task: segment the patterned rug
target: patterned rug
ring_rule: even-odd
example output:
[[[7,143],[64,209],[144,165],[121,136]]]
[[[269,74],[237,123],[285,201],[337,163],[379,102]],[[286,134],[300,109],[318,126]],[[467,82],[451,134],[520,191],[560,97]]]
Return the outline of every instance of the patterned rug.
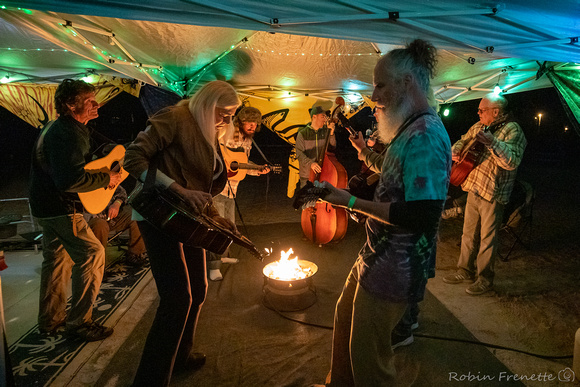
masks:
[[[68,338],[63,331],[53,335],[40,334],[36,325],[9,348],[10,356],[15,381],[17,387],[40,386],[48,386],[82,350],[87,343],[83,341]],[[93,312],[93,319],[100,323],[105,323],[110,316],[115,312],[132,291],[143,279],[150,270],[148,260],[145,264],[138,266],[127,265],[122,258],[109,265],[105,270],[105,274]]]

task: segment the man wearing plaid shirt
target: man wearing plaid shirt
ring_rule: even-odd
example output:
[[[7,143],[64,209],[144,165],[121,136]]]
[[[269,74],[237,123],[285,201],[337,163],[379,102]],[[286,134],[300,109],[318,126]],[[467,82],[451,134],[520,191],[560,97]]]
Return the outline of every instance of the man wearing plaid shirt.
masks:
[[[489,94],[480,101],[478,112],[480,121],[473,125],[452,147],[452,161],[459,161],[461,149],[474,138],[486,146],[479,157],[478,163],[461,186],[468,194],[464,217],[464,223],[460,256],[455,273],[444,277],[443,281],[450,284],[471,283],[465,290],[469,295],[480,295],[492,290],[494,277],[494,267],[498,242],[498,233],[502,222],[504,206],[508,203],[516,177],[517,169],[521,162],[527,142],[520,125],[510,119],[507,113],[507,101],[503,96]]]
[[[238,149],[244,152],[248,157],[252,148],[254,134],[260,130],[261,124],[261,112],[256,108],[247,106],[241,109],[233,120],[233,124],[235,128],[232,138],[224,139],[219,140],[229,149]],[[235,175],[233,178],[229,178],[225,188],[221,193],[213,198],[213,204],[218,211],[220,215],[230,220],[235,224],[235,198],[240,180],[235,180]],[[207,257],[207,262],[209,279],[213,281],[219,281],[223,279],[220,269],[222,263],[236,264],[239,260],[229,256],[229,247],[223,258],[217,254],[208,252]],[[270,167],[266,165],[261,168],[247,170],[246,174],[256,176],[270,172]],[[256,165],[250,161],[249,164]]]

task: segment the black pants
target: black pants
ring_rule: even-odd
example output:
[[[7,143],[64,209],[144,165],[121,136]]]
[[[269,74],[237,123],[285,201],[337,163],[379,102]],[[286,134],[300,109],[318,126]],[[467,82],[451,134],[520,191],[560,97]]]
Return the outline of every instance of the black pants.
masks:
[[[142,356],[134,382],[134,386],[165,386],[169,384],[174,365],[183,365],[193,349],[195,330],[200,309],[205,299],[207,287],[205,260],[205,252],[202,248],[184,246],[180,243],[162,233],[146,222],[141,220],[138,224],[148,252],[152,273],[156,283],[160,299],[160,303],[150,331],[147,338]]]

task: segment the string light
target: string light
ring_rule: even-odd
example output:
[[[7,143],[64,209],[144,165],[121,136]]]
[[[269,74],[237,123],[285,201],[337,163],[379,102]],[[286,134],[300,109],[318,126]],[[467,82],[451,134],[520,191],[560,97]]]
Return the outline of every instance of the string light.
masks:
[[[359,56],[376,55],[376,52],[360,53],[340,53],[336,54],[330,53],[315,53],[291,52],[281,52],[273,50],[264,50],[256,48],[250,47],[246,45],[241,48],[264,54],[284,55],[288,56],[292,55],[297,56],[338,56]]]
[[[85,45],[90,45],[93,50],[97,52],[103,59],[109,63],[113,64],[115,63],[124,65],[128,65],[136,67],[142,72],[149,73],[147,67],[152,67],[156,69],[156,71],[151,71],[155,74],[158,74],[163,77],[165,77],[162,66],[145,65],[145,64],[134,62],[133,61],[129,62],[124,58],[120,56],[114,56],[107,52],[107,51],[100,48],[87,41],[74,30],[71,25],[60,23],[58,25],[62,26],[74,36],[76,37],[80,37]],[[114,45],[113,37],[108,37],[108,43]]]
[[[66,49],[56,48],[20,48],[4,47],[0,47],[0,50],[13,51],[40,51],[61,52],[68,52],[68,50]]]
[[[30,15],[34,13],[31,10],[24,8],[19,7],[17,8],[12,7],[10,8],[4,5],[2,5],[1,4],[0,9],[4,9],[17,10],[25,13]]]

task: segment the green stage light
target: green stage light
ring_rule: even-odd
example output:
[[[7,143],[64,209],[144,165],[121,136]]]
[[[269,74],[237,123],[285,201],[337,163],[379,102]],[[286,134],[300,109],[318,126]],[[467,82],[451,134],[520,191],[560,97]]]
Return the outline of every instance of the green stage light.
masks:
[[[450,112],[450,111],[447,107],[445,110],[444,108],[443,114],[445,117],[449,116]]]

